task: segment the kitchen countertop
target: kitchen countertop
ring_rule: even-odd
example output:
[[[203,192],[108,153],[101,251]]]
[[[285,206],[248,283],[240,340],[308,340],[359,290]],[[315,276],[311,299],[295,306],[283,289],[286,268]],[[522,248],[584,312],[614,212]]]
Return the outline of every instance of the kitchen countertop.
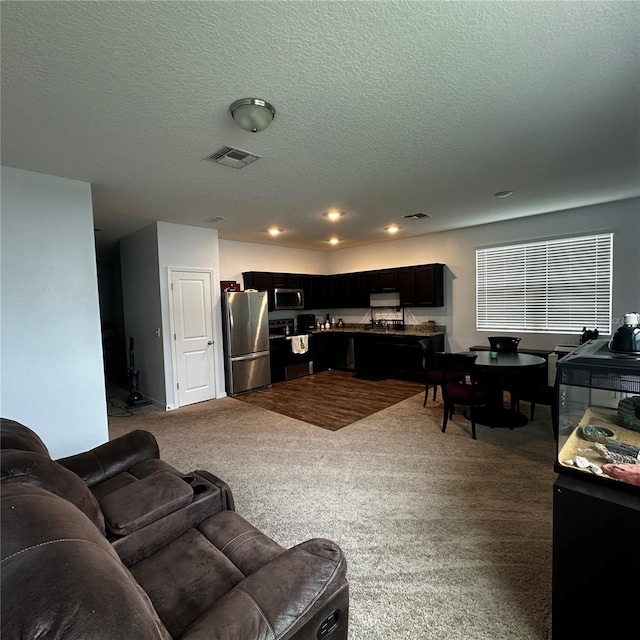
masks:
[[[446,334],[445,327],[436,324],[435,330],[431,330],[423,325],[408,325],[405,329],[401,330],[378,328],[373,329],[368,325],[352,325],[341,328],[331,328],[327,330],[320,330],[316,329],[304,333],[313,335],[318,334],[352,334],[356,333],[382,335],[399,336],[407,336],[426,337]],[[269,334],[269,339],[284,339],[286,336],[279,334]]]

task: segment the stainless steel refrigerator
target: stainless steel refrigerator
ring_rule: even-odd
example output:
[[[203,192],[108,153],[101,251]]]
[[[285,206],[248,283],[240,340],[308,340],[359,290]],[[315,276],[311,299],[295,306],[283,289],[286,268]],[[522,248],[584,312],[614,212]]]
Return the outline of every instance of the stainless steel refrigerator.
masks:
[[[271,385],[269,346],[268,307],[267,292],[222,292],[222,310],[226,389],[228,394],[232,396],[255,389]]]

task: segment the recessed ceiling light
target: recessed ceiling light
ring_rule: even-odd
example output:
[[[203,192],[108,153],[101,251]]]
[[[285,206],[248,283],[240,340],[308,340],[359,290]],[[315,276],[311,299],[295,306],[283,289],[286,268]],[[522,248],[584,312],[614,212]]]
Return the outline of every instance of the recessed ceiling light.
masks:
[[[328,211],[324,214],[324,215],[331,220],[336,220],[342,217],[344,214],[343,212],[337,209],[332,209]]]
[[[493,195],[497,198],[505,198],[509,197],[513,195],[513,191],[509,190],[505,190],[503,191],[499,191]]]
[[[268,233],[273,236],[275,236],[279,235],[282,231],[282,230],[276,227],[274,227],[269,229],[268,228]]]
[[[393,234],[397,233],[399,231],[399,227],[396,225],[391,225],[385,228],[385,229],[388,233]]]
[[[329,240],[329,242],[330,244],[335,245],[339,243],[340,241],[338,238],[334,237]]]

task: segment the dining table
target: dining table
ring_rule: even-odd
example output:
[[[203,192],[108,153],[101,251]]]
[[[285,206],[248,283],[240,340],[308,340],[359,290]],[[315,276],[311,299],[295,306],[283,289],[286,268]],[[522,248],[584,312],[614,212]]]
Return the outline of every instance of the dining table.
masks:
[[[528,418],[522,413],[512,408],[504,407],[505,375],[532,369],[544,367],[546,362],[544,358],[534,355],[516,352],[499,352],[493,357],[489,351],[472,351],[468,352],[476,357],[474,366],[483,372],[489,374],[488,379],[492,381],[491,386],[494,391],[492,401],[483,407],[478,407],[475,411],[475,421],[486,426],[511,429],[527,425]]]

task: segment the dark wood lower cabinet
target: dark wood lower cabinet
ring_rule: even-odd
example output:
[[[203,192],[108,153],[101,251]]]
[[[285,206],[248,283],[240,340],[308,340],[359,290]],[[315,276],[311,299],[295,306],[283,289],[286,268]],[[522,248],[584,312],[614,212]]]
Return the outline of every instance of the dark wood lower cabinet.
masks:
[[[315,332],[310,342],[315,372],[336,369],[380,377],[419,381],[423,380],[422,351],[418,340],[426,337],[434,342],[435,351],[444,351],[444,335],[424,336],[336,331],[324,332]],[[271,361],[272,383],[285,379],[285,367],[287,363],[290,342],[282,339],[271,339]]]
[[[280,338],[270,339],[270,359],[271,381],[272,383],[284,381],[286,377],[285,373],[286,369],[286,363],[290,342]]]
[[[418,341],[426,337],[433,341],[435,350],[444,351],[444,335],[424,336],[416,336],[385,334],[355,334],[355,359],[356,369],[359,373],[377,376],[419,381],[423,380],[422,357],[422,350]]]
[[[313,335],[314,372],[324,371],[330,369],[337,369],[346,371],[353,370],[352,358],[351,356],[354,334],[347,332],[343,333],[331,332],[325,333],[319,332]]]
[[[332,345],[331,334],[324,334],[320,332],[313,335],[313,339],[314,345],[313,349],[314,357],[314,372],[318,372],[327,370],[333,368],[332,361]]]

